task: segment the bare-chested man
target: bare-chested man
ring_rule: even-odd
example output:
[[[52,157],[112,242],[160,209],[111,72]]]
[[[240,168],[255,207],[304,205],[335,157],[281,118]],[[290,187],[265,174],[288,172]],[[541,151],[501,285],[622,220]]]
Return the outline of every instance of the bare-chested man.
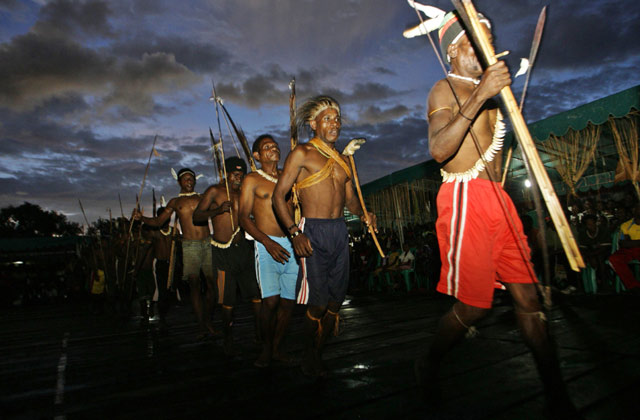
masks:
[[[292,359],[280,349],[280,344],[290,320],[295,301],[295,291],[298,272],[298,264],[294,256],[291,242],[277,220],[272,205],[272,195],[279,176],[278,163],[280,159],[280,148],[271,135],[265,134],[258,137],[253,144],[252,152],[255,160],[261,164],[261,169],[246,176],[243,181],[240,194],[239,217],[241,227],[255,239],[255,269],[263,303],[260,315],[260,325],[264,342],[263,350],[255,364],[258,367],[267,367],[272,359],[289,363]]]
[[[215,279],[210,248],[210,234],[208,226],[197,226],[193,224],[192,216],[200,200],[200,195],[194,191],[196,180],[195,172],[188,168],[182,168],[176,176],[181,189],[178,196],[171,199],[166,206],[166,210],[154,218],[145,217],[138,210],[134,211],[134,217],[149,225],[158,227],[163,226],[173,213],[177,212],[182,232],[183,272],[183,280],[188,279],[190,286],[191,301],[201,329],[200,337],[216,334],[211,321],[211,316],[215,303]],[[201,270],[206,280],[206,296],[203,300],[201,289],[200,274]]]
[[[491,309],[495,281],[503,282],[513,298],[517,320],[526,344],[532,351],[540,373],[551,408],[569,413],[576,412],[569,400],[561,377],[555,349],[550,338],[535,286],[536,280],[530,261],[530,251],[519,218],[511,200],[498,183],[502,159],[501,150],[503,130],[499,109],[492,98],[511,83],[509,71],[502,61],[483,69],[456,13],[446,14],[439,32],[442,52],[450,62],[451,69],[446,79],[439,80],[431,90],[428,100],[429,146],[431,154],[436,161],[445,163],[442,170],[443,182],[437,197],[438,216],[436,227],[442,260],[442,268],[437,290],[454,297],[458,300],[440,322],[436,336],[427,355],[416,362],[416,375],[430,397],[435,395],[433,385],[437,379],[438,368],[445,354]],[[486,169],[471,135],[476,137],[488,166]],[[490,35],[490,25],[487,19],[480,15],[483,27]],[[501,202],[507,203],[505,211]]]
[[[273,202],[278,217],[292,239],[295,252],[301,259],[301,266],[297,287],[297,302],[308,305],[305,319],[308,341],[305,359],[302,364],[302,371],[309,376],[325,376],[326,372],[321,359],[324,343],[339,321],[338,313],[347,291],[349,272],[348,232],[343,216],[344,207],[365,220],[365,215],[354,192],[351,170],[346,157],[337,152],[335,145],[340,133],[341,125],[340,107],[336,100],[327,96],[318,96],[306,102],[299,112],[301,124],[309,125],[315,137],[307,143],[298,145],[288,156],[273,194]],[[295,223],[286,199],[295,182],[303,216],[299,224]],[[369,214],[370,219],[375,224],[375,216]]]
[[[214,232],[212,241],[214,262],[218,270],[219,293],[222,300],[222,316],[224,339],[224,350],[227,355],[233,354],[233,338],[232,333],[233,309],[236,303],[237,289],[239,288],[243,298],[252,300],[256,327],[256,340],[259,340],[259,334],[258,319],[261,308],[261,302],[254,269],[254,252],[252,243],[245,238],[244,233],[240,230],[238,220],[238,206],[240,190],[246,171],[246,163],[238,157],[230,157],[225,160],[225,167],[227,175],[227,183],[223,179],[219,184],[208,187],[193,214],[193,222],[198,224],[207,223],[211,217]]]

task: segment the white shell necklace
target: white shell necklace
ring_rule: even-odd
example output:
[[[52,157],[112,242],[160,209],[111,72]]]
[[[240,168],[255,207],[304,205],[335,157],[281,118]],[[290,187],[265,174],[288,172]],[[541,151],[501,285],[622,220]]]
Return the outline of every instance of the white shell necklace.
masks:
[[[471,82],[475,85],[477,86],[480,82],[480,80],[476,78],[474,78],[463,76],[453,73],[450,70],[447,74],[447,77],[449,77],[467,81]]]

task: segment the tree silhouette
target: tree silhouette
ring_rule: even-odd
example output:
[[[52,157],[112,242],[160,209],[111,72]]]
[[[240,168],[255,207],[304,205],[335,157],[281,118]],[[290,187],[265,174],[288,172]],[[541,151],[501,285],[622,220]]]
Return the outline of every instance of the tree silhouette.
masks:
[[[10,206],[0,209],[0,237],[32,237],[37,236],[41,237],[54,236],[70,236],[79,234],[81,231],[79,224],[68,221],[65,215],[52,211],[48,211],[44,210],[38,205],[27,202],[24,202],[21,206]]]

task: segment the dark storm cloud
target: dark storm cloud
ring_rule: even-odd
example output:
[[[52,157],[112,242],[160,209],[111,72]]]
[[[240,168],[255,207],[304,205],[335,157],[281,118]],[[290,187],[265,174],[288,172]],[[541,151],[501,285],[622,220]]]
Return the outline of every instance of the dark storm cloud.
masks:
[[[119,59],[82,46],[72,41],[56,39],[31,33],[14,38],[11,42],[0,45],[0,60],[3,64],[0,68],[0,106],[21,110],[28,110],[60,95],[74,94],[95,95],[98,99],[102,108],[98,107],[98,111],[105,111],[105,107],[118,106],[125,107],[130,114],[149,115],[154,109],[155,102],[153,95],[167,93],[187,87],[201,79],[188,70],[184,65],[177,63],[173,55],[161,53],[145,54],[137,59]]]
[[[54,0],[44,5],[40,10],[40,14],[38,22],[34,25],[33,30],[36,33],[57,38],[70,36],[113,37],[114,33],[108,21],[110,11],[107,2],[96,0],[79,1],[75,0]]]
[[[20,8],[20,2],[17,0],[0,0],[0,11],[3,10],[11,11],[12,10],[16,10]]]
[[[377,73],[383,75],[391,75],[393,76],[398,75],[395,72],[387,68],[383,67],[376,67],[371,70],[375,73]]]
[[[428,152],[427,133],[428,127],[424,119],[417,116],[412,116],[404,118],[392,120],[379,124],[367,124],[344,127],[341,136],[346,145],[347,138],[364,137],[368,140],[357,153],[358,169],[362,183],[368,182],[397,170],[417,164],[430,158]]]
[[[387,109],[382,109],[378,106],[372,105],[363,110],[359,113],[358,120],[359,123],[367,123],[374,124],[404,117],[410,110],[404,105],[400,104]]]
[[[540,64],[545,67],[575,69],[581,66],[587,67],[595,67],[608,62],[617,62],[636,55],[640,52],[640,45],[637,41],[640,37],[640,8],[636,0],[616,1],[600,1],[597,5],[586,2],[573,0],[558,3],[553,5],[549,12],[549,19],[545,33],[544,46],[540,53]]]
[[[66,41],[30,33],[15,38],[10,42],[0,45],[0,81],[0,104],[15,109],[29,108],[37,105],[57,94],[76,91],[89,92],[97,92],[95,81],[104,80],[108,74],[108,70],[113,64],[113,60],[104,57],[72,41]],[[73,73],[69,72],[70,67],[74,69]]]
[[[621,91],[629,87],[628,83],[629,75],[635,74],[640,65],[640,57],[623,65],[613,65],[602,66],[598,71],[594,71],[589,75],[582,75],[578,77],[570,77],[562,81],[555,81],[549,78],[540,77],[538,82],[530,86],[524,109],[525,118],[529,122],[534,122],[568,110],[578,106]]]
[[[317,95],[319,91],[323,91],[324,80],[336,72],[320,67],[312,70],[301,69],[294,74],[289,73],[276,64],[264,65],[265,72],[251,74],[241,82],[225,82],[216,84],[217,94],[225,100],[241,105],[256,109],[264,105],[282,105],[289,95],[289,83],[294,76],[296,79],[296,94],[299,102],[313,95]],[[335,90],[331,90],[331,94],[328,90],[324,93],[337,95]]]
[[[187,67],[192,71],[210,74],[217,72],[231,60],[231,54],[227,51],[214,44],[195,41],[177,36],[173,36],[155,37],[155,34],[149,33],[139,34],[136,38],[114,44],[110,49],[116,56],[125,56],[136,59],[146,54],[153,53],[160,53],[171,54],[175,56],[177,62]]]
[[[347,103],[364,103],[382,100],[400,96],[403,92],[398,91],[385,84],[374,82],[366,82],[364,83],[356,83],[353,88],[352,92],[347,94],[342,94],[343,102]]]

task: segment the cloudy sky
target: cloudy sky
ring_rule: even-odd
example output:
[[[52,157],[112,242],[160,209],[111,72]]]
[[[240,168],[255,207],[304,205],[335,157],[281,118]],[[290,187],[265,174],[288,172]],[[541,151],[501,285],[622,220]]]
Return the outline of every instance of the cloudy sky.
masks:
[[[418,23],[417,13],[401,0],[0,0],[0,208],[28,201],[66,214],[71,220],[81,222],[78,199],[83,202],[90,220],[108,216],[107,207],[119,215],[118,192],[128,213],[133,206],[154,137],[158,134],[157,149],[161,157],[153,157],[143,197],[145,207],[150,208],[151,187],[168,198],[179,192],[169,170],[188,166],[205,175],[195,188],[200,191],[217,180],[208,150],[210,125],[217,133],[215,109],[209,100],[212,79],[236,123],[240,124],[250,140],[265,132],[273,133],[284,151],[288,150],[288,81],[296,76],[298,101],[320,93],[332,95],[342,104],[344,120],[341,146],[356,135],[370,140],[356,155],[362,183],[429,159],[424,103],[430,87],[444,74],[426,38],[403,39],[403,30]],[[506,62],[515,74],[520,57],[527,57],[538,14],[545,4],[549,4],[546,27],[527,97],[525,118],[531,122],[640,84],[640,4],[635,0],[477,0],[476,7],[492,19],[497,50],[511,50]],[[226,155],[236,154],[223,126]],[[434,0],[430,4],[448,10],[453,7],[447,0]],[[514,81],[514,91],[517,97],[524,81]]]

